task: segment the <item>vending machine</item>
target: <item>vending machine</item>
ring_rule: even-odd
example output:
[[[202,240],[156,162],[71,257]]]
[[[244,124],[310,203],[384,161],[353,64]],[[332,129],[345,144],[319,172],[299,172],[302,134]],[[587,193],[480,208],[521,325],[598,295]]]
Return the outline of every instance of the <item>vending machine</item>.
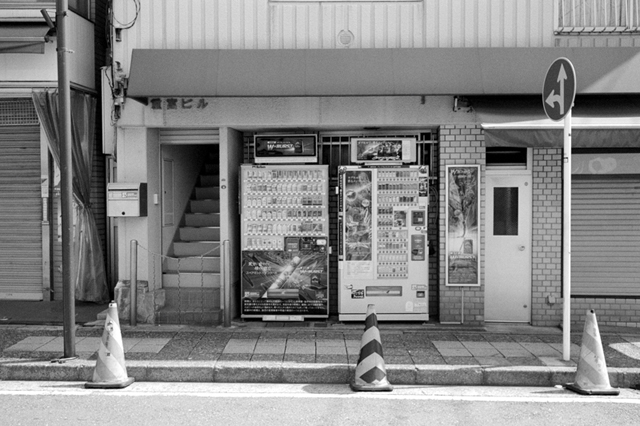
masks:
[[[328,258],[329,254],[328,187],[328,167],[319,165],[242,165],[241,170],[241,257],[242,261],[241,302],[241,317],[246,318],[261,318],[266,321],[301,321],[307,318],[326,318],[329,314]]]
[[[381,320],[408,321],[428,321],[428,299],[429,253],[427,233],[428,189],[429,170],[427,166],[405,165],[415,161],[415,139],[352,139],[351,148],[351,161],[361,165],[340,167],[339,237],[339,278],[338,295],[340,320],[365,320],[368,304],[374,304],[377,317]]]

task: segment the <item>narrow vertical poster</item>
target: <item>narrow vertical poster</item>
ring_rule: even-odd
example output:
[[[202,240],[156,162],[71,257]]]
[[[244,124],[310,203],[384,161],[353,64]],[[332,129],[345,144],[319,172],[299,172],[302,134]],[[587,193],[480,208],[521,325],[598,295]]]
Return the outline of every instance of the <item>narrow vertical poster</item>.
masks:
[[[347,276],[368,278],[373,275],[372,252],[372,226],[373,222],[372,209],[372,170],[349,170],[345,172],[344,181],[344,256]]]
[[[466,165],[464,166],[447,166],[446,185],[446,203],[447,207],[446,224],[446,285],[455,286],[476,286],[480,284],[479,277],[479,165]]]

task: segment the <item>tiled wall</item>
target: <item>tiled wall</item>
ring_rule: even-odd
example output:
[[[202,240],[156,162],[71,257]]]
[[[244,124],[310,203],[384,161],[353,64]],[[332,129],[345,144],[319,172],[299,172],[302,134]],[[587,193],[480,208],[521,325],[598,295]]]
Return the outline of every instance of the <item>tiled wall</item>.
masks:
[[[533,249],[532,268],[532,326],[558,326],[562,321],[563,303],[561,282],[562,280],[562,149],[551,149],[535,148],[533,152],[533,190],[532,245]]]
[[[439,259],[440,263],[439,284],[439,303],[440,309],[439,322],[444,323],[463,323],[469,325],[478,325],[484,323],[484,279],[483,275],[484,267],[484,235],[485,173],[485,157],[484,136],[480,127],[475,125],[445,125],[440,128],[440,155],[439,168],[440,186],[439,208],[440,228]],[[445,287],[445,278],[446,254],[445,245],[446,237],[445,232],[446,204],[445,193],[446,195],[445,181],[446,165],[463,165],[466,164],[481,164],[480,183],[480,233],[481,237],[480,246],[480,277],[481,285],[477,287]]]

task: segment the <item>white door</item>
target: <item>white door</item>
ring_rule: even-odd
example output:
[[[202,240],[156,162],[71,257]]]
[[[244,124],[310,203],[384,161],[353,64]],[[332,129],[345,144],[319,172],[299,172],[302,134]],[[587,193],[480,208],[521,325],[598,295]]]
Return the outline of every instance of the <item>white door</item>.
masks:
[[[531,232],[532,202],[531,175],[493,175],[488,172],[487,177],[485,236],[486,234],[485,257],[485,321],[506,322],[531,322]]]

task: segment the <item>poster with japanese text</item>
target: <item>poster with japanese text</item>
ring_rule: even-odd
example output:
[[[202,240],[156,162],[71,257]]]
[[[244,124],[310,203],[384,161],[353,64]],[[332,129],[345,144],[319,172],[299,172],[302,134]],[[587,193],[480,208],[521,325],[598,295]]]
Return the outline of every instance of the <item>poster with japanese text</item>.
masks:
[[[372,261],[372,172],[369,170],[349,170],[345,172],[344,182],[344,245],[345,261]]]
[[[479,165],[454,166],[447,166],[446,187],[446,285],[453,286],[480,286],[479,274]]]
[[[327,253],[316,251],[242,251],[242,314],[247,315],[292,315],[315,316],[328,316],[327,259]]]

